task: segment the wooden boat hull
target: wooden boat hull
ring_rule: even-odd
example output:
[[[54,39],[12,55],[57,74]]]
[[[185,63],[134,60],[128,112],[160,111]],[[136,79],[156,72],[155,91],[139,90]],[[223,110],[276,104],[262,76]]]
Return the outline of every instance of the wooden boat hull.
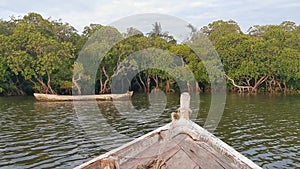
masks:
[[[260,167],[225,143],[204,129],[189,120],[188,125],[176,127],[177,124],[172,123],[157,129],[118,148],[113,150],[75,168],[76,169],[131,169],[154,168],[156,166],[160,166],[160,168],[177,169],[185,168],[189,169],[200,168],[212,168],[216,169],[221,168],[230,169],[234,168],[239,169],[260,169]],[[177,132],[171,140],[168,136],[175,127]]]
[[[92,95],[60,95],[48,94],[34,93],[34,96],[36,100],[41,101],[85,101],[90,100],[105,101],[118,100],[127,99],[133,95],[133,91],[122,94],[110,94]]]
[[[181,106],[178,113],[172,113],[172,122],[132,141],[118,148],[108,152],[77,167],[74,169],[155,169],[204,169],[220,169],[261,169],[260,167],[225,143],[195,123],[189,120],[189,114],[191,110],[189,108],[189,97],[187,98],[188,103],[182,103],[184,96],[181,99]]]

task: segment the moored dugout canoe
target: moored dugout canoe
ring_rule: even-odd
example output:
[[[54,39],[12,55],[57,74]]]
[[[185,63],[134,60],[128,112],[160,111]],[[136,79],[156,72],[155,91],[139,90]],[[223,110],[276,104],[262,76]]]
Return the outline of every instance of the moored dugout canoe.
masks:
[[[131,91],[126,93],[120,94],[109,94],[91,95],[62,95],[48,94],[34,93],[34,96],[36,100],[41,101],[83,101],[92,100],[105,101],[118,100],[127,99],[133,95],[133,91]]]
[[[161,169],[220,169],[230,169],[234,168],[239,169],[260,169],[260,167],[228,145],[201,127],[189,120],[189,115],[191,111],[189,108],[190,97],[188,93],[183,93],[181,96],[181,105],[177,113],[172,113],[172,122],[126,144],[118,148],[108,152],[79,166],[75,167],[75,169]]]

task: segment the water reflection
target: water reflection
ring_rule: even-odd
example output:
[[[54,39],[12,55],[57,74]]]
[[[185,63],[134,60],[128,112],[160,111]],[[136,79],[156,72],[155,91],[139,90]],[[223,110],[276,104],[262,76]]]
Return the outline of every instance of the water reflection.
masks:
[[[121,145],[158,127],[170,122],[170,113],[177,110],[179,103],[179,95],[171,94],[166,96],[167,102],[164,112],[158,101],[151,104],[147,95],[137,94],[133,96],[131,105],[121,104],[124,111],[119,111],[112,102],[97,102],[96,107],[91,103],[87,102],[78,103],[82,111],[79,115],[75,109],[72,102],[37,102],[31,97],[0,98],[0,168],[71,168],[105,152]],[[214,134],[264,168],[299,168],[300,136],[300,96],[265,96],[229,95],[221,121]],[[196,117],[195,121],[203,127],[210,109],[210,95],[201,95],[200,102],[200,110]]]
[[[299,162],[300,152],[300,141],[298,137],[300,134],[300,116],[299,112],[300,104],[300,96],[249,96],[245,95],[241,96],[235,95],[231,95],[227,102],[226,109],[222,120],[215,134],[229,144],[264,168],[299,168],[300,160]]]

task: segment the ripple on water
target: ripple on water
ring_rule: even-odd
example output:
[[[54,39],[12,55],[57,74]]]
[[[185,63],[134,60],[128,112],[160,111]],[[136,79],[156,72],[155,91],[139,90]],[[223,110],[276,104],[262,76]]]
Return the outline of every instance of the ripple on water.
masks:
[[[167,95],[168,105],[163,113],[154,107],[150,110],[147,97],[136,95],[133,99],[133,104],[136,109],[134,112],[125,111],[120,113],[111,102],[99,103],[99,110],[97,110],[88,103],[83,102],[79,104],[84,112],[76,112],[71,103],[44,103],[36,102],[30,97],[20,99],[0,98],[0,168],[18,168],[22,169],[27,168],[71,168],[89,160],[90,159],[132,140],[169,122],[170,122],[170,113],[174,111],[178,108],[178,96]],[[220,123],[214,134],[223,140],[250,159],[264,168],[299,168],[300,145],[299,134],[300,130],[299,103],[299,98],[288,99],[282,100],[278,98],[271,99],[264,96],[258,96],[252,97],[228,95],[226,106]],[[200,115],[196,121],[200,124],[204,124],[209,109],[210,97],[205,95],[201,97]],[[152,106],[161,106],[156,104]]]

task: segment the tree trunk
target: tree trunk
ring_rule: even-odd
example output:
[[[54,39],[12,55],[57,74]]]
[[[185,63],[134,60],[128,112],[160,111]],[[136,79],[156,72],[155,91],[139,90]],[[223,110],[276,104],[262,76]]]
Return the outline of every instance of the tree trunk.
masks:
[[[286,81],[283,82],[284,88],[284,92],[286,95],[287,91]]]
[[[195,82],[196,90],[197,93],[201,93],[201,89],[198,82]]]
[[[168,93],[170,92],[170,82],[167,78],[166,83],[166,85],[165,92]]]
[[[171,82],[168,78],[166,81],[166,93],[175,92],[175,90],[171,88]]]
[[[149,94],[150,90],[150,82],[151,78],[150,80],[150,75],[147,75],[147,91]]]
[[[156,74],[153,78],[155,82],[156,86],[155,89],[159,89],[159,80],[157,75]]]
[[[48,88],[46,84],[44,82],[40,74],[39,77],[37,79],[38,83],[42,86],[42,90],[38,92],[48,94]]]
[[[246,80],[246,84],[247,86],[251,86],[250,82],[251,80],[251,78],[246,77],[245,80]]]
[[[100,88],[99,93],[100,95],[102,93],[104,88],[102,80],[102,73],[101,76],[99,80],[100,84]]]
[[[103,88],[101,92],[99,93],[103,94],[108,92],[109,90],[109,88],[107,86],[110,80],[110,77],[108,76],[104,66],[103,65],[102,69],[104,76],[105,74],[106,79],[103,85]]]
[[[147,90],[146,86],[141,77],[141,74],[140,73],[138,74],[139,80],[141,83],[143,87],[144,92],[145,92],[146,94]]]
[[[52,89],[51,84],[51,76],[48,70],[46,71],[48,80],[47,83],[47,87],[50,91],[50,94],[58,94]]]
[[[191,82],[187,82],[187,86],[188,90],[189,93],[193,92],[193,89],[190,83]]]
[[[262,83],[268,79],[268,76],[263,76],[258,80],[259,81],[255,80],[256,82],[252,89],[253,89],[253,92],[257,93],[258,88]]]
[[[245,93],[246,90],[248,92],[253,91],[253,87],[251,86],[241,86],[236,84],[234,80],[230,77],[228,75],[224,74],[224,75],[227,79],[231,81],[232,85],[237,88],[238,88],[238,92],[241,93]]]
[[[77,90],[77,94],[80,95],[82,94],[81,89],[81,88],[77,82],[77,81],[81,80],[81,78],[79,75],[78,79],[74,79],[76,78],[72,77],[72,82],[74,86]]]
[[[274,81],[274,76],[273,78],[272,76],[270,81],[267,81],[267,86],[269,87],[268,91],[270,92],[268,93],[274,93],[273,85]]]
[[[277,85],[279,88],[280,92],[284,91],[283,90],[281,85],[279,81],[276,80]]]

